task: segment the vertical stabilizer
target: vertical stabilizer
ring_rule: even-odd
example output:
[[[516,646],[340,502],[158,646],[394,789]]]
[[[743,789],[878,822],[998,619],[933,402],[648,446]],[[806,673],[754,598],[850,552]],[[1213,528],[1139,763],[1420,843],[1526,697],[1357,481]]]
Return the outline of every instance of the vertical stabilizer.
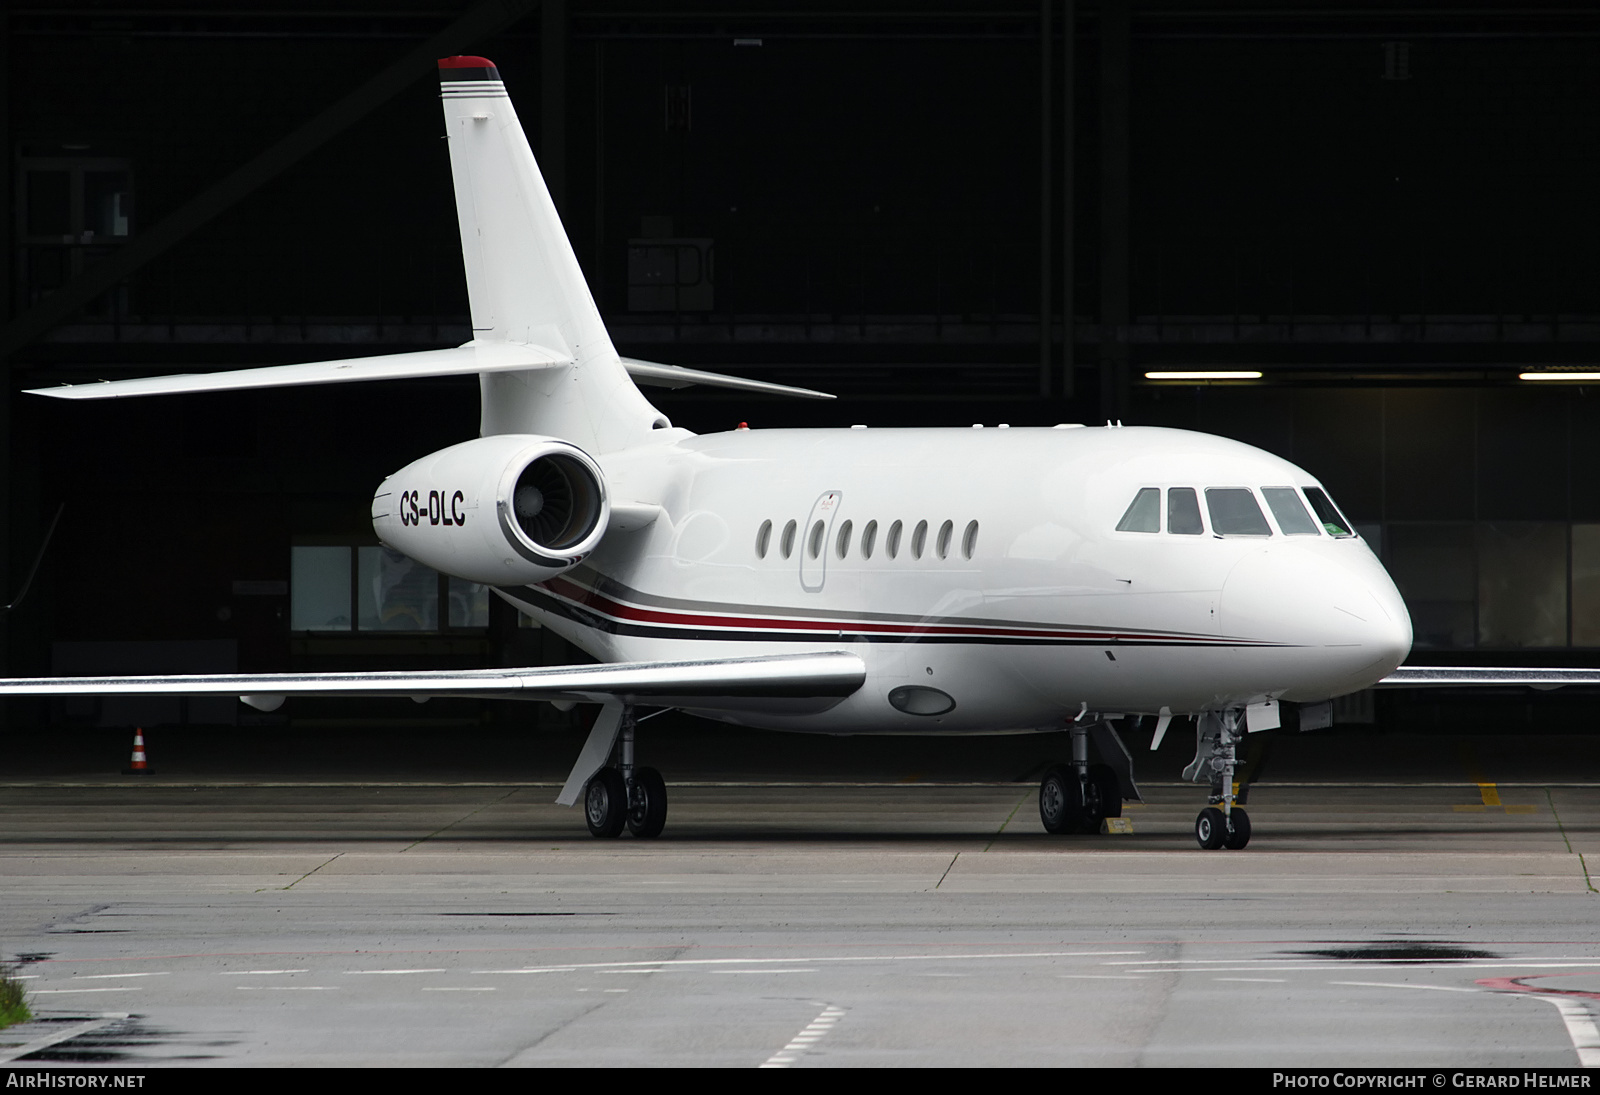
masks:
[[[624,369],[606,331],[509,97],[493,63],[482,57],[455,57],[438,62],[475,341],[482,343],[532,344],[572,359],[572,365],[533,370],[482,374],[482,434],[535,433],[563,438],[593,452],[613,451],[645,439],[665,419],[640,393]]]

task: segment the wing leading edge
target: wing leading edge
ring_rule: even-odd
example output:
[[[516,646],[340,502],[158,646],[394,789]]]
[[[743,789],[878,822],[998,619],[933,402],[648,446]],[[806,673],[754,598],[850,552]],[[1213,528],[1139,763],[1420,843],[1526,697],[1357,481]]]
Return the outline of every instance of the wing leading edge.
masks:
[[[841,651],[745,658],[452,671],[415,671],[290,674],[234,674],[0,679],[0,695],[237,695],[253,707],[272,711],[288,695],[409,697],[420,700],[436,696],[589,701],[616,699],[635,704],[706,708],[737,707],[754,699],[841,699],[857,691],[865,681],[865,666],[860,657]]]

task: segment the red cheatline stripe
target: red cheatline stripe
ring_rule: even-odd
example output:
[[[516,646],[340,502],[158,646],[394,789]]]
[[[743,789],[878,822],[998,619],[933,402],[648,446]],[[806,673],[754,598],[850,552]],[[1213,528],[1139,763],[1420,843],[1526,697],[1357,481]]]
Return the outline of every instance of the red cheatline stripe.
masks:
[[[621,603],[564,578],[556,578],[540,584],[538,588],[622,621],[663,624],[687,627],[715,627],[746,630],[780,630],[811,631],[826,635],[847,632],[917,636],[1054,638],[1099,641],[1113,641],[1121,639],[1154,639],[1162,641],[1236,645],[1237,641],[1213,637],[1166,633],[1127,635],[1117,632],[1056,630],[1030,628],[1004,628],[955,625],[868,623],[856,621],[803,620],[702,614],[665,610],[646,609]]]
[[[440,69],[466,68],[497,68],[493,62],[483,57],[458,55],[437,60]]]

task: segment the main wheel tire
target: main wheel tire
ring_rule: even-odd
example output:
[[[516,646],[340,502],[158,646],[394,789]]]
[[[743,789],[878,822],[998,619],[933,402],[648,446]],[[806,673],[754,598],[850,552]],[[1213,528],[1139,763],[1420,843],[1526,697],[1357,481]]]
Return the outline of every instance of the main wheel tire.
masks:
[[[610,838],[618,836],[627,821],[627,791],[619,770],[608,766],[600,770],[591,780],[585,790],[585,816],[589,831],[595,837]]]
[[[1200,847],[1207,850],[1214,850],[1222,847],[1226,836],[1226,821],[1221,810],[1208,806],[1198,814],[1195,824],[1195,835]]]
[[[1114,770],[1107,765],[1095,764],[1088,768],[1088,800],[1086,808],[1087,832],[1098,832],[1104,819],[1121,817],[1123,800],[1118,778]]]
[[[1248,843],[1251,835],[1251,824],[1247,813],[1242,809],[1235,807],[1230,811],[1229,816],[1231,827],[1224,839],[1224,847],[1233,850],[1243,849]]]
[[[629,807],[627,813],[627,827],[634,836],[640,838],[652,838],[658,836],[663,829],[667,813],[667,794],[663,778],[656,769],[649,767],[639,767],[634,770],[634,784],[629,797]]]
[[[1046,832],[1057,835],[1081,832],[1083,815],[1082,792],[1076,772],[1068,766],[1056,765],[1047,771],[1040,785],[1039,803],[1041,821]]]

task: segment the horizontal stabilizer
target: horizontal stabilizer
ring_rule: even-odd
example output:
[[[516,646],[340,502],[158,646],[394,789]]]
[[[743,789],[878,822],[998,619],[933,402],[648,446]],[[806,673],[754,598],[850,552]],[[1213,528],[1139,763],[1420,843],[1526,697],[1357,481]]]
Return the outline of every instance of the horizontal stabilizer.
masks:
[[[1600,669],[1532,667],[1454,667],[1402,666],[1377,683],[1379,687],[1449,686],[1499,686],[1521,685],[1543,690],[1570,685],[1600,685]]]
[[[630,376],[638,383],[657,387],[676,388],[698,385],[736,389],[772,395],[828,400],[835,399],[835,395],[814,390],[743,378],[623,357],[621,361]]]
[[[489,373],[538,369],[571,364],[571,354],[536,345],[507,343],[467,344],[457,348],[197,374],[190,374],[79,384],[29,390],[33,394],[69,399],[106,399],[153,395],[211,392]]]
[[[279,698],[291,695],[362,697],[389,696],[423,699],[438,696],[548,700],[596,701],[613,697],[632,703],[671,706],[692,697],[694,707],[719,707],[719,700],[843,698],[857,691],[865,680],[865,664],[853,653],[836,651],[767,657],[477,670],[261,674],[240,674],[0,679],[0,695],[237,695],[259,708],[271,710]]]

